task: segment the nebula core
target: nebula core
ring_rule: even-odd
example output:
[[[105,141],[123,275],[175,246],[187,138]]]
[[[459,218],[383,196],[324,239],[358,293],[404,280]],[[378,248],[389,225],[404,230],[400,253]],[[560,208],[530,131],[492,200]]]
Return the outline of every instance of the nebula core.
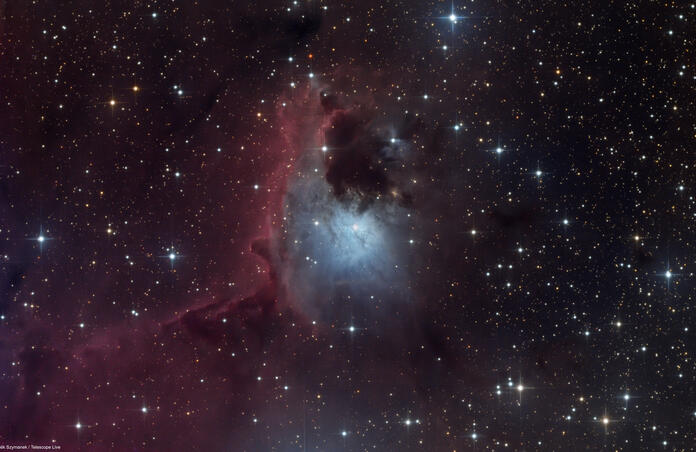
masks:
[[[287,192],[283,200],[283,221],[278,239],[279,256],[275,261],[282,270],[283,279],[293,300],[304,310],[326,321],[344,323],[353,321],[351,316],[361,317],[388,313],[395,303],[405,303],[410,297],[409,245],[414,241],[408,238],[416,218],[398,195],[398,189],[388,176],[390,168],[405,165],[409,160],[410,146],[380,133],[358,105],[339,110],[333,95],[329,108],[326,92],[315,89],[308,92],[309,104],[319,108],[316,130],[301,130],[301,134],[320,137],[314,141],[300,144],[303,150],[295,165],[296,171],[289,177]],[[350,165],[343,164],[343,160],[352,161]]]

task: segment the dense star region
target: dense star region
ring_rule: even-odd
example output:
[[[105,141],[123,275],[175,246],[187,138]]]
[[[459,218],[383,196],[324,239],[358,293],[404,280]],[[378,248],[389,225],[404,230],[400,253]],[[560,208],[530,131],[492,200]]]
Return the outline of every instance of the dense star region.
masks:
[[[688,2],[428,1],[345,2],[324,0],[68,2],[5,0],[0,7],[0,446],[74,451],[412,451],[693,450],[696,443],[695,285],[696,247],[694,57],[696,5]]]

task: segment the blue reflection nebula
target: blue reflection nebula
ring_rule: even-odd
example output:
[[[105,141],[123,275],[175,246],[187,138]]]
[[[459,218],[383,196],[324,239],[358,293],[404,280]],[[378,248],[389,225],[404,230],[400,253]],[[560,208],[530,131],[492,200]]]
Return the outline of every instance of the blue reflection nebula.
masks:
[[[311,153],[304,157],[299,166],[303,169],[289,184],[284,206],[284,228],[280,243],[282,278],[288,293],[312,315],[318,315],[326,321],[344,317],[344,310],[349,308],[353,316],[357,314],[371,316],[380,311],[389,312],[389,305],[406,299],[408,280],[407,274],[409,253],[408,226],[408,210],[393,201],[377,197],[366,204],[361,196],[353,194],[337,199],[321,173],[312,168],[322,168],[322,155]]]

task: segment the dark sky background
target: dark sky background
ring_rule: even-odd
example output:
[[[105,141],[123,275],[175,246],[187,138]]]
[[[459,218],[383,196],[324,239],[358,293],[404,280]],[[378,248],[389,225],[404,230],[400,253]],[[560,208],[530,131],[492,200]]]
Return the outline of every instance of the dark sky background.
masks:
[[[102,2],[4,1],[0,8],[0,444],[58,446],[67,451],[254,451],[691,450],[696,442],[694,269],[696,252],[694,6],[688,2],[432,1],[340,2],[315,0]]]

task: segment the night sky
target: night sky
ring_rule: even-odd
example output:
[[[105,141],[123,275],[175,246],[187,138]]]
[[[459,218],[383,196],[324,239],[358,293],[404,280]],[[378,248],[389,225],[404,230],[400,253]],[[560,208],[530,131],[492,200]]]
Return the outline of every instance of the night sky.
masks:
[[[89,1],[0,1],[0,445],[58,447],[67,451],[414,451],[693,450],[696,445],[695,279],[696,255],[696,6],[688,2],[467,0],[449,1]]]

